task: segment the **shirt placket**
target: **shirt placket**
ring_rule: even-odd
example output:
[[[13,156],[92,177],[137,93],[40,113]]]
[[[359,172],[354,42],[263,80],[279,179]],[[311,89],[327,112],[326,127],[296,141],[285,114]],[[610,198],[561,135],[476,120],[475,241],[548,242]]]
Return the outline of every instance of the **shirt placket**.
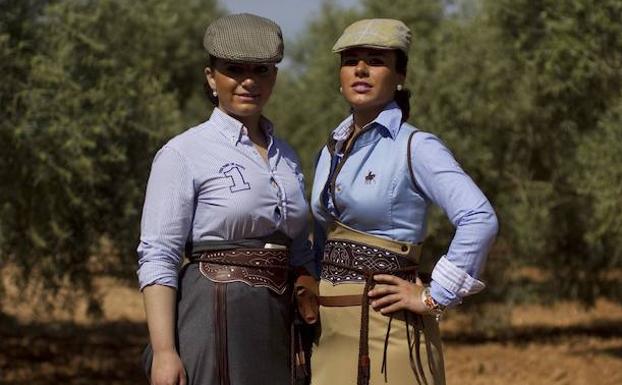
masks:
[[[275,197],[276,204],[274,207],[272,214],[276,229],[282,227],[285,222],[286,217],[285,202],[285,192],[283,188],[283,184],[278,175],[277,168],[279,153],[278,149],[274,147],[273,140],[271,136],[268,137],[268,161],[266,162],[261,156],[250,139],[243,127],[240,143],[244,146],[245,151],[256,161],[258,168],[268,171],[270,178],[270,185]]]
[[[374,126],[372,122],[361,129],[352,139],[349,148],[343,148],[345,141],[338,143],[335,153],[331,154],[331,170],[326,187],[328,194],[328,209],[338,218],[340,217],[341,213],[337,205],[337,195],[341,195],[343,187],[338,181],[339,175],[345,165],[348,158],[356,149],[357,140],[370,129]]]
[[[280,154],[278,148],[274,147],[272,137],[269,137],[268,150],[268,166],[270,174],[270,184],[272,189],[276,195],[276,205],[273,211],[273,217],[277,228],[281,228],[286,223],[287,213],[287,198],[285,189],[283,187],[284,185],[278,172],[278,167]]]

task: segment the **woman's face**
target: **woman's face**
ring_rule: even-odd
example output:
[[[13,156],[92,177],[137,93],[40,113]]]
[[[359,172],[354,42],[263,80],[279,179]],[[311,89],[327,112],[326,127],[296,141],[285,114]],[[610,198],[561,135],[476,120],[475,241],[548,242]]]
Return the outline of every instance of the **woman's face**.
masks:
[[[396,51],[367,48],[351,48],[341,53],[340,81],[343,95],[355,112],[368,112],[381,109],[388,103],[394,99],[394,95],[397,85],[404,83],[404,75],[396,72]]]
[[[264,106],[269,99],[276,80],[277,70],[276,66],[271,63],[260,64],[250,63],[236,63],[224,60],[216,59],[211,67],[205,68],[205,74],[212,90],[216,91],[219,103],[218,107],[229,115],[236,118],[244,123],[246,119],[259,117]]]

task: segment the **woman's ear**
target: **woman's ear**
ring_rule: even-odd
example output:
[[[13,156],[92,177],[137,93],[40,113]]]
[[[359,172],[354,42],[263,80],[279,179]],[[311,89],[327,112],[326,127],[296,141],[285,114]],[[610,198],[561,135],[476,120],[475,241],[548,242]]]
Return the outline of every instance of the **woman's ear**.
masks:
[[[205,75],[209,85],[211,88],[211,89],[215,91],[216,89],[216,83],[214,77],[214,72],[212,68],[210,67],[205,67],[204,72]]]

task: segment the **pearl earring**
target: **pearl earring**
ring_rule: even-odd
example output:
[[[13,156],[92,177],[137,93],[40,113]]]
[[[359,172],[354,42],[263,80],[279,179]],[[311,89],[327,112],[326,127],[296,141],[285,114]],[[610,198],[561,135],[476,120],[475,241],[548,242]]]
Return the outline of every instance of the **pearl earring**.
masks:
[[[215,91],[213,91],[212,94],[214,97],[217,97],[217,92]]]
[[[339,90],[340,91],[338,92],[343,93],[343,89],[340,85]]]
[[[403,90],[403,86],[402,84],[398,84],[396,88],[398,90],[396,91],[401,91]]]

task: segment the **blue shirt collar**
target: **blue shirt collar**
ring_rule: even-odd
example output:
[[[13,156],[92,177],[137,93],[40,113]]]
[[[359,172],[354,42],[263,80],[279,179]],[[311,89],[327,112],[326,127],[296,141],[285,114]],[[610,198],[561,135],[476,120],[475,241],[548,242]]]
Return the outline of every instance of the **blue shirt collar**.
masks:
[[[217,107],[215,107],[208,121],[211,123],[234,144],[240,141],[242,134],[247,135],[247,128],[240,121],[229,115]],[[260,117],[260,126],[266,135],[267,138],[271,139],[274,129],[272,122],[263,116]]]
[[[402,112],[396,102],[392,101],[385,106],[384,108],[372,122],[368,123],[367,127],[371,126],[382,127],[388,132],[392,139],[395,139],[402,123]],[[332,133],[332,137],[337,143],[345,141],[350,135],[353,128],[353,116],[351,113],[346,119],[342,121]]]
[[[373,122],[383,127],[387,130],[393,140],[396,138],[402,123],[402,112],[401,110],[395,101],[388,103],[383,110],[376,118]]]

